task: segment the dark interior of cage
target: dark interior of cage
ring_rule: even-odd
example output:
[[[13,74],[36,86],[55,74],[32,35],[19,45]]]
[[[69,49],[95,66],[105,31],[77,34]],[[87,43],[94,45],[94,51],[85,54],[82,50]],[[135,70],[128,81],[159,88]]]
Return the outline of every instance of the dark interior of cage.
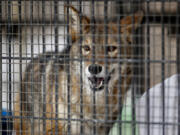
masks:
[[[179,23],[180,23],[179,15],[180,3],[175,1],[169,2],[163,1],[130,1],[132,2],[124,1],[94,1],[90,1],[69,1],[69,3],[78,9],[82,8],[84,13],[90,16],[93,7],[95,13],[94,14],[95,18],[102,18],[106,16],[110,18],[119,16],[122,18],[127,15],[134,13],[139,10],[144,11],[144,17],[140,28],[134,32],[132,47],[133,45],[133,56],[132,60],[133,66],[133,73],[132,88],[134,96],[140,96],[144,94],[146,90],[161,82],[172,75],[180,73],[180,65],[179,61],[180,57],[179,37],[180,31]],[[28,62],[35,54],[42,53],[47,50],[42,48],[39,51],[33,52],[34,48],[32,47],[45,40],[43,44],[46,44],[46,38],[50,38],[42,35],[48,34],[55,37],[57,33],[53,30],[53,34],[51,33],[55,26],[65,27],[63,6],[67,1],[56,1],[58,0],[50,1],[32,1],[34,0],[25,1],[17,0],[9,1],[2,0],[0,3],[0,38],[1,45],[0,50],[0,75],[1,73],[0,82],[0,112],[2,113],[1,118],[0,130],[2,131],[2,135],[12,134],[13,128],[13,108],[14,96],[22,78],[24,69]],[[108,6],[107,16],[104,12],[104,6]],[[46,27],[50,30],[45,31]],[[36,35],[38,39],[34,39]],[[62,42],[59,46],[63,46]],[[41,33],[40,37],[37,36]],[[25,39],[22,38],[26,35]],[[56,41],[50,41],[54,43]],[[60,35],[63,34],[64,30]],[[36,27],[41,27],[40,29]],[[27,40],[29,41],[22,41]]]

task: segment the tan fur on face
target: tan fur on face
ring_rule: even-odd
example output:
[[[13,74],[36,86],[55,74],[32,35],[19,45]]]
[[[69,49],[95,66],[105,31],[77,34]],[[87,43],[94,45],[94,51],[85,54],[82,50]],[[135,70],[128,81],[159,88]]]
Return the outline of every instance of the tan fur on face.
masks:
[[[121,97],[121,105],[122,105],[124,96],[128,89],[131,83],[131,64],[123,62],[119,64],[118,59],[128,59],[132,57],[132,50],[131,46],[133,30],[137,28],[142,19],[142,14],[140,13],[135,14],[134,19],[129,16],[122,19],[119,24],[110,21],[107,26],[109,36],[106,36],[104,21],[96,21],[94,34],[91,32],[90,20],[87,16],[82,16],[81,25],[78,11],[73,6],[65,6],[65,13],[69,10],[70,15],[65,14],[67,20],[69,20],[69,31],[72,41],[71,49],[67,52],[66,51],[55,55],[51,53],[46,53],[37,57],[31,61],[26,69],[22,83],[22,89],[16,99],[17,103],[15,105],[15,116],[19,117],[22,116],[27,118],[27,120],[14,119],[14,128],[16,132],[16,135],[19,135],[22,129],[22,135],[29,135],[33,132],[40,135],[44,134],[49,135],[54,135],[57,130],[59,135],[67,134],[68,128],[68,124],[67,120],[70,116],[71,132],[73,134],[80,134],[80,125],[83,124],[84,134],[93,134],[93,125],[95,122],[96,130],[98,135],[105,134],[107,129],[111,127],[113,123],[106,123],[107,120],[111,121],[117,118],[119,104],[119,94]],[[95,64],[102,66],[102,71],[99,75],[105,79],[108,75],[110,79],[105,83],[103,89],[95,92],[94,93],[87,78],[91,75],[88,71],[88,67],[92,64],[92,58],[95,58]],[[82,26],[82,47],[79,46],[80,30],[80,25]],[[121,46],[119,53],[118,46],[119,48],[118,28],[121,24],[120,42]],[[105,114],[107,107],[109,111],[109,114]],[[93,111],[96,110],[95,118],[93,116]],[[70,61],[67,60],[68,53],[70,56]],[[68,109],[71,112],[68,116]],[[106,99],[108,99],[108,104],[106,104]],[[83,117],[83,122],[79,121]],[[106,68],[108,72],[104,72]],[[43,128],[43,123],[45,124],[44,129]],[[93,53],[93,47],[95,53]],[[58,57],[58,59],[53,60]]]

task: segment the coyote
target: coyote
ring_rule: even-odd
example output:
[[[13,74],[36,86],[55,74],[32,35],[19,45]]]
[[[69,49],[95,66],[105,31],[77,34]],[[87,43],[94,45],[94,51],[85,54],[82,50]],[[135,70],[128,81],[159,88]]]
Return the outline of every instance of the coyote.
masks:
[[[95,20],[92,27],[91,19],[86,16],[80,16],[79,12],[72,6],[65,6],[65,13],[69,10],[69,15],[65,14],[69,24],[70,45],[60,53],[48,52],[40,55],[32,60],[27,67],[21,84],[21,90],[17,96],[14,108],[14,114],[16,117],[14,120],[14,128],[16,135],[45,134],[56,134],[61,135],[70,133],[73,134],[91,134],[95,133],[98,135],[107,134],[117,116],[120,112],[119,105],[123,103],[123,98],[129,87],[131,82],[131,63],[120,61],[118,60],[129,59],[132,57],[132,49],[131,44],[133,40],[132,35],[132,31],[136,30],[141,22],[143,17],[142,12],[135,13],[133,16],[128,16],[121,19],[119,24],[116,22],[110,21],[105,25],[101,20]]]

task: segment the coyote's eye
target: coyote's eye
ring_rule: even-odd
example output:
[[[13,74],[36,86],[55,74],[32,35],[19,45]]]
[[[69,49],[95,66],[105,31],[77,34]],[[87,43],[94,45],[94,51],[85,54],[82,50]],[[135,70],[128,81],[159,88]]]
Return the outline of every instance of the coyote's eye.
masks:
[[[90,47],[87,45],[85,45],[81,47],[87,52],[90,51]]]
[[[107,46],[107,51],[109,52],[113,52],[118,48],[115,46]]]

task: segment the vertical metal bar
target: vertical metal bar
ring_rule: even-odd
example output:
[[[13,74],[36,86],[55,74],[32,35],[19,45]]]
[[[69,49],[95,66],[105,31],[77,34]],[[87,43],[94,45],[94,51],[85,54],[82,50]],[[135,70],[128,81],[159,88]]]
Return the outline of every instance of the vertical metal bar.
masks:
[[[71,103],[70,105],[71,101],[71,95],[70,82],[71,84],[70,75],[70,64],[69,53],[68,56],[66,56],[68,60],[67,65],[68,63],[67,68],[67,91],[68,89],[67,94],[67,99],[68,105],[67,109],[68,115],[68,124],[67,128],[68,128],[67,134],[70,135],[71,133]],[[69,8],[67,8],[67,47],[71,46],[70,41],[69,26]],[[66,3],[68,5],[70,4],[69,0],[67,0]]]
[[[11,70],[12,72],[11,67],[11,52],[12,54],[11,47],[11,26],[12,28],[11,23],[11,2],[12,1],[8,0],[8,29],[7,27],[8,31],[7,29],[8,33],[7,37],[8,39],[8,53],[9,57],[8,55],[9,68],[9,72],[8,76],[9,74],[8,79],[9,77],[8,83],[9,81],[8,86],[9,86],[8,89],[7,94],[9,94],[8,96],[9,100],[7,100],[8,105],[9,103],[8,108],[8,112],[12,113],[10,112],[12,112],[11,106],[12,108],[11,101],[12,101],[11,98],[12,84],[12,80],[11,76],[12,76]],[[9,117],[7,120],[8,124],[7,125],[7,129],[10,129],[10,123],[11,119]]]
[[[132,130],[132,135],[135,135],[136,131],[135,114],[135,93],[137,88],[135,84],[134,86],[136,77],[135,68],[135,63],[132,63],[132,84],[133,88],[132,86],[131,97],[131,103],[132,109],[131,107],[132,113],[132,124],[131,122]],[[135,30],[134,24],[135,22],[134,15],[132,15],[132,23],[131,21],[132,25],[132,35],[133,33],[132,38],[132,43],[131,47],[132,45],[132,48],[133,52],[132,50],[133,57],[131,58],[135,59],[134,52],[135,48],[134,50],[135,46],[134,38]],[[133,0],[131,0],[131,13],[132,13],[134,12],[133,7],[134,9],[134,4]],[[126,73],[126,75],[125,78],[127,75]]]
[[[179,14],[180,12],[180,1],[178,0],[177,10],[178,8],[176,19],[177,19],[176,22],[177,20],[176,24],[177,30],[178,28],[176,35],[177,40],[176,45],[176,65],[177,67],[176,71],[177,69],[178,79],[177,77],[178,81],[178,124],[177,122],[178,126],[178,135],[180,135],[180,38],[179,34],[180,32],[179,28],[180,30],[180,24],[179,26],[180,22],[179,24],[180,20]]]
[[[115,3],[116,13],[117,13],[117,18],[118,20],[121,21],[119,20],[120,19],[119,17],[120,17],[120,14],[123,13],[123,1],[122,0],[116,0],[116,4]],[[120,22],[117,21],[120,24]],[[119,18],[119,19],[118,19]]]
[[[30,31],[31,35],[31,45],[30,43],[31,47],[31,57],[32,65],[32,69],[34,69],[34,59],[33,61],[34,53],[34,46],[33,42],[34,44],[34,40],[33,33],[34,35],[33,26],[33,10],[34,12],[33,6],[34,2],[33,4],[33,0],[31,0],[30,3],[30,23],[31,33]],[[31,123],[31,134],[34,135],[34,100],[32,101],[33,103],[32,102],[32,107],[31,110],[32,108],[31,112],[32,110]],[[35,83],[34,82],[34,71],[35,70],[31,71],[31,79],[30,83]],[[34,98],[34,93],[35,95],[34,91],[33,84],[31,86],[31,94],[33,100]]]
[[[19,26],[19,34],[18,32],[19,36],[19,58],[20,56],[19,62],[20,66],[19,67],[19,72],[20,76],[19,81],[20,79],[20,86],[19,84],[20,88],[20,91],[17,92],[22,92],[22,76],[23,78],[22,73],[22,28],[23,27]],[[20,130],[22,131],[22,116],[21,118],[22,114],[22,102],[21,104],[22,99],[22,95],[23,94],[17,93],[20,94],[20,98],[19,103],[20,101]],[[19,23],[20,25],[22,20],[21,11],[21,3],[22,5],[21,0],[18,0],[18,7],[19,11],[18,9],[19,19]],[[21,132],[20,132],[21,135],[23,133]],[[18,102],[17,100],[16,102]]]
[[[82,61],[83,61],[82,57],[83,59],[82,54],[82,2],[83,1],[79,0],[79,4],[80,8],[79,7],[80,17],[80,33],[79,31],[80,35],[80,41],[79,39],[80,50],[80,117],[81,121],[80,130],[80,134],[83,135],[84,133],[83,118],[84,118],[83,113],[83,83],[82,68]]]
[[[104,56],[105,60],[104,59],[105,63],[105,75],[108,75],[107,67],[108,63],[108,52],[107,48],[108,44],[108,17],[107,19],[108,15],[108,11],[107,13],[108,9],[108,1],[106,0],[104,0],[104,19],[105,25],[104,27],[105,35],[103,35],[105,38],[105,58]],[[109,125],[108,121],[109,117],[109,98],[108,85],[105,85],[105,100],[104,98],[105,102],[105,123],[106,123],[108,124],[104,124],[108,126]],[[111,127],[106,127],[105,134],[108,135],[109,131],[109,128]]]
[[[44,135],[48,134],[46,132],[46,74],[44,67],[43,70],[45,71],[41,72],[43,73],[42,77],[43,85],[43,96],[42,94],[43,98],[43,135]],[[45,40],[46,42],[45,37],[45,27],[43,23],[42,28],[42,40],[43,50],[43,54],[45,54],[46,50],[46,45]],[[42,0],[42,23],[46,22],[45,21],[45,17],[44,19],[45,15],[45,2],[46,1]],[[44,60],[46,57],[47,56],[44,56]],[[43,65],[46,63],[42,63]]]
[[[95,61],[95,56],[96,58],[95,49],[95,26],[96,28],[95,19],[95,12],[94,7],[95,9],[95,4],[94,0],[92,0],[91,3],[91,19],[90,26],[91,24],[92,38],[93,38],[92,41],[93,39],[92,44],[92,48],[93,46],[92,51],[93,53],[92,58],[92,62],[94,65]]]
[[[162,56],[161,60],[162,60],[161,66],[162,72],[161,70],[161,74],[162,88],[162,92],[161,90],[162,94],[162,131],[163,135],[165,135],[165,82],[164,84],[165,76],[165,62],[164,64],[165,56],[165,35],[164,26],[165,28],[164,21],[164,14],[165,16],[164,11],[164,1],[162,1],[162,8],[161,15],[162,13],[161,20],[162,18],[161,23],[162,28],[161,26],[162,32],[162,41],[161,39],[162,43],[161,46],[162,52]]]
[[[42,24],[42,39],[43,43],[42,41],[43,45],[43,53],[47,52],[46,51],[45,37],[45,24]],[[45,23],[45,8],[46,4],[45,6],[45,2],[46,1],[42,0],[42,23]],[[50,6],[50,5],[49,4],[49,6]]]
[[[8,90],[9,96],[9,111],[11,111],[11,2],[12,1],[8,0],[8,31],[7,29],[8,33],[8,36],[7,34],[8,38],[8,51],[9,55],[8,53],[9,57],[8,55],[9,60],[8,58],[9,62],[9,92]]]
[[[2,39],[2,26],[0,23],[0,135],[2,135],[2,44],[3,46]],[[0,20],[2,20],[2,1],[0,1]]]
[[[117,15],[118,19],[117,23],[118,27],[118,46],[119,44],[118,49],[118,71],[119,75],[118,80],[118,117],[119,115],[118,121],[119,119],[118,125],[119,125],[118,127],[119,135],[123,134],[122,133],[122,129],[121,131],[122,127],[122,119],[121,114],[123,105],[122,102],[122,91],[121,87],[122,89],[121,85],[122,81],[121,68],[121,60],[120,62],[121,56],[121,48],[123,45],[121,43],[121,36],[122,38],[121,31],[121,21],[120,23],[121,18],[122,8],[118,13],[118,17]],[[120,7],[121,0],[118,1],[119,4],[117,6],[119,10],[119,5]]]
[[[56,54],[55,59],[56,57],[55,64],[55,135],[56,135],[60,134],[58,132],[58,112],[59,114],[58,102],[59,98],[57,97],[59,97],[58,90],[59,89],[58,82],[59,82],[58,79],[59,81],[58,76],[59,78],[58,74],[59,70],[58,72],[58,65],[59,67],[58,62],[58,54],[57,56],[58,52],[58,1],[56,0],[54,0],[54,26],[55,42],[55,56]]]
[[[135,33],[139,34],[135,37],[136,45],[134,49],[133,48],[134,52],[134,56],[137,61],[140,61],[135,63],[135,70],[134,68],[135,80],[134,78],[135,82],[134,82],[136,85],[136,94],[137,96],[141,96],[144,92],[145,91],[144,84],[144,79],[143,75],[145,74],[144,69],[145,71],[145,64],[143,63],[144,61],[144,57],[143,59],[144,53],[144,48],[146,48],[142,45],[144,45],[144,41],[143,38],[145,38],[141,35],[143,35],[143,29],[138,29],[137,33],[136,31]],[[135,7],[134,5],[133,9],[141,10],[141,9],[144,5],[142,7],[142,1],[141,1],[136,2],[138,3],[134,2]]]
[[[55,33],[55,52],[58,53],[58,0],[54,0],[54,19]]]
[[[147,42],[146,40],[147,44],[146,46],[147,54],[145,56],[145,64],[146,68],[145,81],[145,86],[146,86],[145,88],[147,93],[146,97],[146,101],[147,105],[146,108],[147,112],[146,117],[147,115],[146,119],[147,123],[147,135],[150,135],[150,112],[149,114],[150,110],[150,99],[149,95],[150,81],[150,32],[149,19],[148,14],[149,16],[149,1],[147,1],[147,2],[146,6],[147,4],[146,10],[147,8],[146,15],[146,22],[147,26],[146,24],[147,33],[146,38]]]
[[[39,51],[43,48],[41,47],[42,43],[40,43],[40,39],[42,32],[41,34],[42,30],[41,27],[38,26],[37,31],[37,44],[35,44],[36,48],[37,48],[39,49],[37,53],[35,52],[35,55],[39,54],[39,53],[43,53]],[[44,113],[40,111],[38,112],[35,111],[35,113],[38,113],[38,117],[40,117],[35,121],[38,123],[41,123],[39,124],[38,126],[38,130],[35,132],[38,132],[38,134],[42,134],[41,132],[42,128],[41,130],[41,125],[39,125],[42,124],[43,123],[41,118],[43,114],[40,113]],[[42,5],[39,4],[41,4],[41,0],[39,0],[35,3],[33,4],[36,5],[37,3],[37,6],[35,10],[36,11],[36,15],[34,16],[38,15],[36,16],[40,17],[41,13],[40,15],[40,9],[39,11],[40,5],[42,9]],[[43,96],[41,92],[36,93],[38,94],[38,96],[42,97],[43,100],[43,97]],[[40,107],[42,103],[41,103],[42,101],[41,99],[41,101],[37,101],[39,102],[35,104],[39,104]],[[40,23],[38,22],[40,18],[38,18],[37,19],[37,24]],[[39,80],[42,81],[40,76],[38,76]],[[42,63],[40,62],[37,64],[41,65]],[[44,89],[41,87],[39,87],[39,89]],[[34,20],[33,22],[33,28],[34,26]],[[43,75],[42,75],[42,79],[43,79]],[[43,68],[42,71],[44,70]],[[43,74],[44,73],[40,73],[42,74]],[[44,88],[44,83],[43,86]],[[43,108],[42,109],[43,111]]]
[[[90,25],[92,33],[91,37],[92,35],[92,62],[94,65],[95,61],[95,55],[96,57],[95,50],[95,10],[94,12],[95,5],[94,0],[91,0],[91,20]],[[93,120],[97,119],[96,118],[96,93],[94,89],[93,94]],[[97,133],[96,128],[96,123],[97,122],[93,121],[93,135],[96,135],[96,131]]]

